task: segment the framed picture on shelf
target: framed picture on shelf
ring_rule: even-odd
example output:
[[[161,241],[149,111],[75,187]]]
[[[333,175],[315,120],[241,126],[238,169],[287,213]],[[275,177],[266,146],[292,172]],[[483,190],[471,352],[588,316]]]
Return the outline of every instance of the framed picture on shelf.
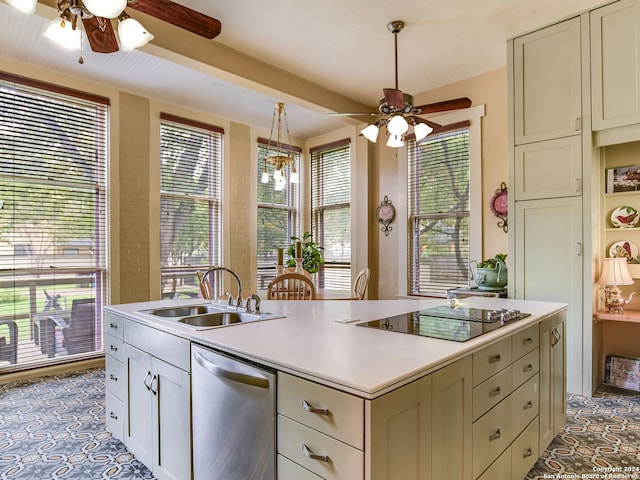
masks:
[[[606,193],[629,192],[640,191],[640,166],[626,166],[628,167],[609,168],[606,172]]]

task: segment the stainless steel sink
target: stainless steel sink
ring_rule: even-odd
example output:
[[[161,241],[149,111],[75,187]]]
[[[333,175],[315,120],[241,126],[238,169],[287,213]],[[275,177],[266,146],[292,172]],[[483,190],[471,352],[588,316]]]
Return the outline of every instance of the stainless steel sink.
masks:
[[[255,315],[234,311],[224,311],[226,312],[208,313],[180,318],[177,322],[196,327],[215,327],[237,323],[255,321],[262,319],[259,315]]]
[[[201,330],[237,324],[284,317],[284,315],[272,313],[267,313],[251,314],[244,311],[240,311],[218,304],[200,304],[196,305],[187,305],[171,307],[166,307],[139,311],[142,313],[161,318],[166,321],[172,321],[197,330]]]

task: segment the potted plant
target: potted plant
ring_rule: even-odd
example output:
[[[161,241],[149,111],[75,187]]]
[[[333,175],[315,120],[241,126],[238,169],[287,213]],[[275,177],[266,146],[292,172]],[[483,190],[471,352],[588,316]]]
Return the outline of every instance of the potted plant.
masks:
[[[324,259],[322,254],[322,250],[318,243],[312,241],[310,232],[304,232],[303,237],[292,236],[291,239],[293,242],[288,248],[287,253],[291,258],[286,261],[287,267],[296,267],[296,243],[301,242],[301,252],[303,261],[302,263],[303,269],[310,273],[318,273],[320,265],[324,264]]]
[[[507,254],[496,254],[495,257],[478,262],[473,261],[469,262],[469,269],[471,273],[471,277],[475,282],[480,290],[502,290],[507,284],[507,271],[506,260]],[[474,274],[471,268],[471,263],[476,263],[476,271]]]

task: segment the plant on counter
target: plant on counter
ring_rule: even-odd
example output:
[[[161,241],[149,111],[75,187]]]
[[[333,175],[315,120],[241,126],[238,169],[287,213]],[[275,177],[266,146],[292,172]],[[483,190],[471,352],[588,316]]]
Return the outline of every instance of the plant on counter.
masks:
[[[291,258],[286,263],[287,267],[296,267],[295,257],[296,258],[295,250],[296,246],[296,242],[301,242],[303,263],[302,261],[303,269],[310,273],[315,273],[319,271],[319,267],[325,262],[322,253],[322,249],[317,242],[312,241],[310,232],[304,232],[303,237],[292,236],[291,239],[294,242],[287,248],[287,253]]]
[[[477,268],[488,268],[493,269],[497,268],[498,262],[502,262],[506,266],[506,260],[507,254],[496,254],[495,257],[488,259],[478,263]]]

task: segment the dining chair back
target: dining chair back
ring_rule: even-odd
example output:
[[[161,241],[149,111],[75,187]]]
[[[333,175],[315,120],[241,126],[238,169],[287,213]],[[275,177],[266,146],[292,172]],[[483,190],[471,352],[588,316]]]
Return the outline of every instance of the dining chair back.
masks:
[[[203,280],[204,276],[204,272],[200,271],[197,271],[197,276],[200,287],[202,298],[208,300],[213,300],[212,287],[210,280],[208,278],[204,283]]]
[[[311,300],[315,299],[315,288],[311,280],[306,275],[293,272],[287,272],[274,278],[270,283],[267,290],[267,298],[273,300]]]
[[[358,274],[354,282],[353,289],[353,299],[364,300],[370,277],[370,269],[365,267]]]

